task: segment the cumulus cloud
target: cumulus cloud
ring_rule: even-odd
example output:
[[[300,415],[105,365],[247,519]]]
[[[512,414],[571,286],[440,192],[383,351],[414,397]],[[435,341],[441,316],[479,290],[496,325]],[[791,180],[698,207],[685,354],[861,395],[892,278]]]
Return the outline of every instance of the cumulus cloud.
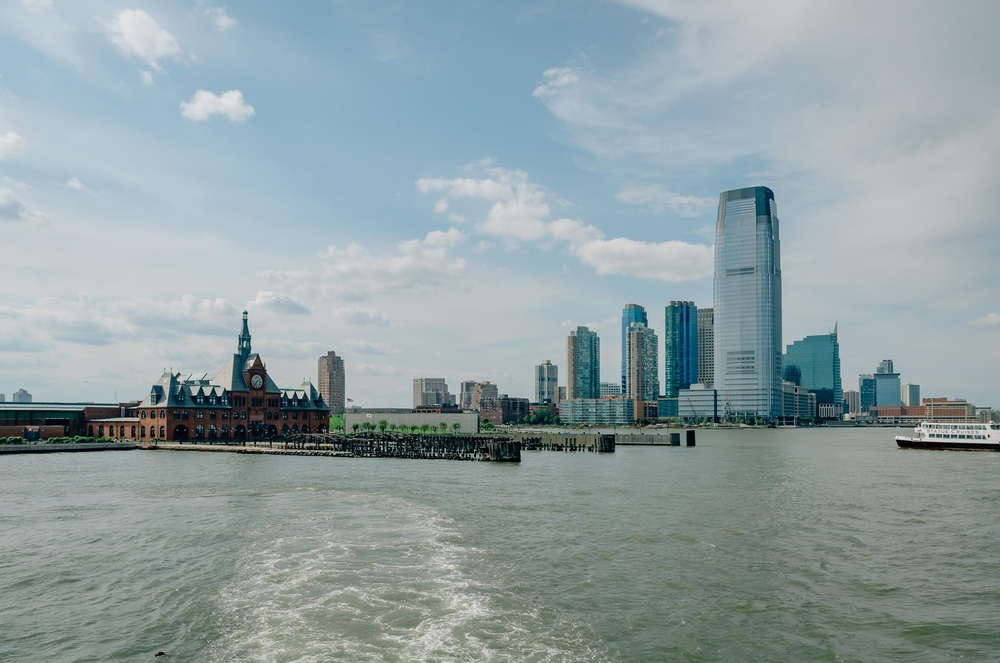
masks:
[[[1000,314],[996,313],[990,313],[978,319],[971,320],[969,324],[973,326],[992,327],[1000,326]]]
[[[258,291],[254,300],[248,302],[247,306],[249,309],[262,310],[267,310],[279,313],[298,315],[302,315],[310,313],[310,309],[293,296],[273,291]]]
[[[466,240],[465,233],[455,228],[451,228],[447,231],[432,231],[422,239],[413,239],[399,243],[395,255],[375,255],[365,248],[353,242],[342,248],[332,244],[320,254],[325,278],[334,281],[342,291],[371,293],[389,290],[416,288],[439,285],[461,276],[466,268],[465,259],[452,257],[449,250]]]
[[[191,100],[180,103],[181,113],[184,117],[193,121],[206,121],[213,115],[219,115],[235,123],[243,123],[255,113],[254,107],[245,102],[242,92],[238,90],[231,90],[218,95],[205,90],[198,90]]]
[[[226,9],[221,7],[215,7],[206,9],[206,15],[212,19],[218,32],[225,32],[231,30],[237,25],[237,21],[228,14]]]
[[[547,248],[560,243],[576,257],[602,275],[618,274],[665,281],[679,281],[699,279],[712,274],[712,247],[676,241],[657,243],[636,241],[625,238],[607,239],[599,229],[576,219],[566,218],[551,219],[550,194],[545,187],[530,180],[528,173],[521,170],[509,170],[486,162],[485,178],[422,178],[415,183],[418,191],[425,193],[445,192],[452,197],[476,198],[491,203],[484,221],[474,226],[477,233],[499,239],[509,249],[523,242],[533,242]],[[684,211],[703,202],[694,197],[678,197],[672,202]],[[666,191],[655,191],[663,198]],[[477,250],[488,249],[488,244]]]
[[[715,207],[718,202],[712,199],[679,194],[666,190],[661,184],[643,185],[632,184],[622,188],[616,195],[617,200],[630,204],[642,206],[657,213],[669,210],[678,216],[687,217],[696,217]]]
[[[391,343],[387,342],[371,342],[366,340],[348,339],[345,344],[352,350],[360,354],[375,355],[387,355],[396,354]]]
[[[79,191],[87,191],[89,190],[77,177],[71,177],[65,182],[64,186]]]
[[[352,325],[363,326],[378,326],[382,327],[390,325],[390,319],[385,315],[375,309],[356,307],[345,307],[334,311],[334,316],[339,318]]]
[[[42,223],[47,221],[47,217],[43,213],[29,210],[14,191],[5,187],[0,187],[0,222],[15,222]]]
[[[435,213],[442,213],[448,210],[448,202],[447,198],[441,198],[435,203],[434,210]]]
[[[463,223],[466,221],[466,217],[464,215],[456,213],[451,213],[448,218],[450,222],[455,223]]]
[[[383,376],[395,376],[401,373],[399,369],[391,365],[379,366],[381,365],[361,364],[350,364],[348,370],[351,372],[358,375]]]
[[[12,131],[10,131],[0,136],[0,161],[11,159],[23,153],[25,146],[25,141],[20,135]]]
[[[108,38],[123,55],[136,57],[144,61],[155,71],[161,71],[159,61],[166,59],[180,59],[183,55],[183,51],[178,41],[174,35],[160,26],[158,22],[146,12],[140,9],[127,9],[120,12],[112,21],[108,28]]]

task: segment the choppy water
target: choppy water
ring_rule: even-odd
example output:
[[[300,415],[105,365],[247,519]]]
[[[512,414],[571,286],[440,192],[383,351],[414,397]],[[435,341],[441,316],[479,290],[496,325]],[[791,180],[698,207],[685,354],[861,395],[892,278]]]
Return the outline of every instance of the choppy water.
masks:
[[[890,429],[699,433],[698,448],[620,448],[615,455],[526,452],[520,466],[457,462],[276,457],[167,452],[123,452],[0,457],[0,662],[147,661],[163,650],[168,662],[463,661],[998,661],[1000,653],[1000,454],[895,450]]]

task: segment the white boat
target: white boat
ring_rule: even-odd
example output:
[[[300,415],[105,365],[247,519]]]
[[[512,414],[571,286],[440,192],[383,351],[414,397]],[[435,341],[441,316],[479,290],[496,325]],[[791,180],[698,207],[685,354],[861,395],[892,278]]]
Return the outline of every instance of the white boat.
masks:
[[[1000,451],[1000,424],[986,423],[942,423],[925,421],[915,428],[913,436],[896,436],[896,442],[900,448]]]

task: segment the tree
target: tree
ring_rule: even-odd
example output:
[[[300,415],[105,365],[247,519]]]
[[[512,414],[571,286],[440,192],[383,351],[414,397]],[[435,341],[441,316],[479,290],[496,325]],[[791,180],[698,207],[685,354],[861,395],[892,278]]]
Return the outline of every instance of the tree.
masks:
[[[429,429],[430,428],[429,424],[425,423],[420,426],[420,430],[424,433],[426,433]]]
[[[394,432],[398,429],[398,425],[395,423],[393,423],[389,425],[390,430]]]
[[[442,432],[444,432],[447,430],[447,426],[446,422],[440,422],[439,426]]]
[[[380,432],[384,433],[388,425],[388,424],[387,420],[383,419],[379,421],[378,426]]]
[[[354,433],[357,433],[360,428],[360,426],[358,423],[354,423],[353,425],[352,423],[352,429]]]
[[[461,424],[458,422],[456,422],[452,424],[453,431],[457,434],[461,429]]]

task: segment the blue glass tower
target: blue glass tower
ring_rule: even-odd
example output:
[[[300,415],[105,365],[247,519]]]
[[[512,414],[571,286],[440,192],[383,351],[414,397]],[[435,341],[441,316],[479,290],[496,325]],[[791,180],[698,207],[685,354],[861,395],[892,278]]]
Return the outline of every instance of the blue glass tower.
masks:
[[[621,394],[628,394],[627,344],[629,327],[633,322],[638,322],[648,326],[647,314],[643,306],[635,304],[628,304],[623,308],[622,319],[621,348],[622,348],[621,359]]]
[[[783,358],[783,365],[786,371],[797,369],[800,380],[798,384],[817,395],[817,403],[822,404],[840,404],[843,400],[843,394],[841,376],[837,324],[831,334],[808,336],[787,346],[786,352]]]
[[[699,360],[698,309],[691,301],[671,301],[665,308],[664,347],[665,373],[664,387],[666,398],[677,398],[679,389],[685,389],[698,382]]]

